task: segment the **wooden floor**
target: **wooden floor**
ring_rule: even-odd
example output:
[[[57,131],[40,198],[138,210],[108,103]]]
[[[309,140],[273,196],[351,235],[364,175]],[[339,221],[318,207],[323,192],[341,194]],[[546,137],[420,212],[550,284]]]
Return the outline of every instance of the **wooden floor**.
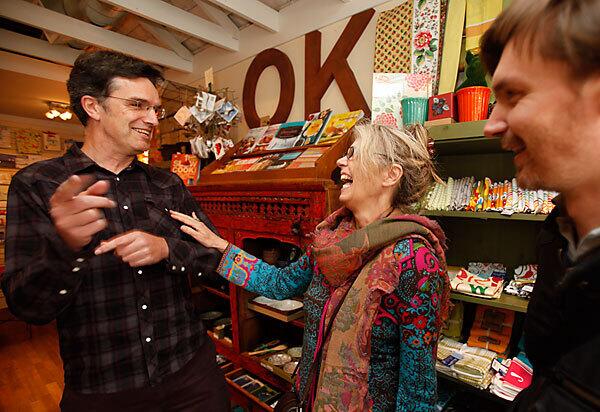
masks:
[[[33,326],[30,340],[23,322],[8,322],[0,324],[0,412],[59,411],[59,404],[63,389],[63,370],[58,348],[58,340],[54,324],[39,327]],[[0,319],[7,319],[6,315],[0,313]]]

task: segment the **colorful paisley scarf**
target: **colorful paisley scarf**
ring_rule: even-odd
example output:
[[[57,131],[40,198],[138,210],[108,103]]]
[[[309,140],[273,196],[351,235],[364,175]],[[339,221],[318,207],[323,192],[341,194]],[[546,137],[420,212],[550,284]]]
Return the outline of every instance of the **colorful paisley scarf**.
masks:
[[[437,223],[419,215],[408,215],[395,211],[385,218],[381,218],[361,229],[356,229],[352,213],[342,207],[317,226],[311,248],[312,256],[316,259],[317,269],[332,287],[332,294],[324,309],[317,345],[324,345],[317,382],[313,381],[309,399],[314,411],[369,411],[373,407],[368,392],[368,377],[372,326],[383,296],[394,291],[398,284],[401,273],[393,253],[396,242],[404,238],[420,238],[434,250],[446,277],[439,328],[448,311],[449,284],[445,270],[445,235]],[[338,304],[342,305],[333,323],[330,335],[326,342],[322,342],[322,335],[334,309]]]

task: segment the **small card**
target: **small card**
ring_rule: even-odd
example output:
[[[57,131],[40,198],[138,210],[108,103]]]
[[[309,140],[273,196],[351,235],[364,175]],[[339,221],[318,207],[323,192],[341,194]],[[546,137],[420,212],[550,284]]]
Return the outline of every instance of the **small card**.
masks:
[[[177,122],[182,126],[184,126],[192,114],[190,110],[187,106],[183,106],[175,113],[174,117]]]

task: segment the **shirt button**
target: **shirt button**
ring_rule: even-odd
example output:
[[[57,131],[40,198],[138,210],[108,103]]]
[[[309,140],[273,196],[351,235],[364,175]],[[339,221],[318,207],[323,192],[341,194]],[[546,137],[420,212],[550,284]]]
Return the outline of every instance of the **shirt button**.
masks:
[[[183,272],[185,271],[185,267],[183,265],[181,268],[182,273]]]
[[[145,341],[148,343],[151,342],[152,339],[150,337],[146,337]]]
[[[80,269],[81,268],[77,266],[73,268],[72,271],[73,272],[78,272]]]
[[[59,291],[59,294],[61,295],[65,295],[69,292],[65,289],[63,289]]]
[[[129,209],[127,205],[125,205],[124,204],[123,209],[128,210]]]
[[[144,304],[141,306],[143,310],[146,310],[147,308],[147,306],[148,305]]]
[[[202,276],[202,272],[200,272],[196,275],[199,277]]]
[[[118,177],[117,176],[115,180],[117,181],[120,181],[120,178]]]
[[[176,270],[176,266],[174,264],[172,267],[173,272],[174,271]]]
[[[141,269],[137,271],[137,272],[140,276],[143,272]]]
[[[78,258],[75,260],[79,263],[81,263],[85,261],[85,259],[83,258]]]

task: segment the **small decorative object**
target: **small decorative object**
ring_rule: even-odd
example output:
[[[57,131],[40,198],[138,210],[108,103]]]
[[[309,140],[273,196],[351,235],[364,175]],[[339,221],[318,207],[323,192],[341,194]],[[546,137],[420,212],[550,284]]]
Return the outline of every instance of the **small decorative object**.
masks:
[[[57,134],[53,132],[44,132],[43,134],[43,138],[44,150],[49,151],[60,151],[61,149],[61,143],[60,136]]]
[[[402,112],[402,120],[404,125],[416,124],[418,123],[423,124],[427,120],[427,116],[428,98],[424,97],[406,97],[401,100]]]
[[[42,143],[41,133],[36,131],[24,130],[22,129],[17,132],[16,137],[17,147],[17,151],[22,154],[37,154],[41,153]]]
[[[485,75],[485,71],[478,55],[473,54],[469,51],[466,56],[466,62],[467,66],[465,70],[466,80],[461,83],[457,89],[456,94],[458,109],[458,116],[459,122],[483,120],[487,119],[488,115],[488,107],[490,98],[491,90],[487,85]]]
[[[187,185],[194,184],[197,178],[199,169],[199,160],[197,156],[192,154],[182,154],[178,153],[172,155],[171,166],[171,172],[176,173],[183,181]]]
[[[436,120],[441,119],[452,119],[456,118],[456,113],[455,98],[454,93],[450,92],[430,97],[429,100],[428,117],[428,121]]]
[[[13,146],[13,136],[14,134],[12,129],[8,127],[4,126],[0,126],[0,148],[6,149],[14,147]]]

